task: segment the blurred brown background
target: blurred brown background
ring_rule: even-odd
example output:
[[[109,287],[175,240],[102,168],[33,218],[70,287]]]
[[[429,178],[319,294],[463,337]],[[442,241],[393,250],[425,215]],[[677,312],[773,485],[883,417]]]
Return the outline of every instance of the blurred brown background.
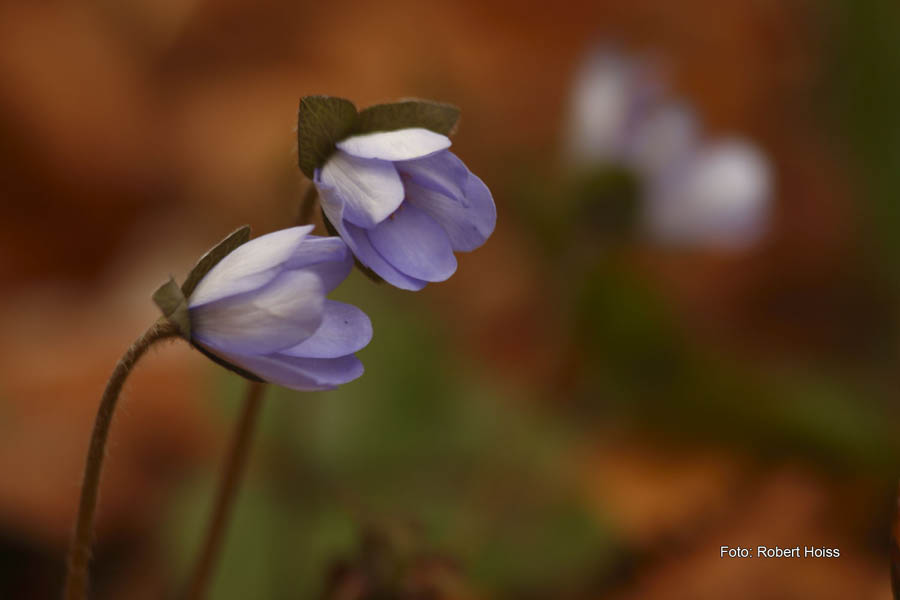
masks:
[[[364,597],[373,561],[397,562],[390,585],[409,598],[890,598],[887,535],[898,468],[897,360],[900,145],[900,55],[894,44],[900,10],[888,0],[807,2],[689,0],[567,3],[201,1],[203,0],[0,4],[0,281],[0,598],[56,598],[93,412],[116,357],[157,316],[148,296],[171,273],[182,278],[199,254],[239,224],[250,223],[257,234],[292,225],[307,183],[296,166],[294,128],[299,97],[318,92],[350,98],[360,107],[409,95],[453,102],[464,112],[453,150],[493,189],[499,228],[483,248],[462,257],[454,278],[416,294],[378,287],[355,274],[341,294],[372,315],[376,339],[361,355],[368,374],[337,392],[305,395],[273,390],[213,598]],[[635,243],[612,259],[580,246],[592,232],[560,230],[548,246],[545,214],[565,198],[561,141],[573,74],[587,48],[601,40],[660,60],[673,92],[693,104],[710,135],[743,133],[767,154],[776,172],[772,225],[763,241],[744,253],[674,251]],[[176,595],[194,551],[242,384],[181,344],[151,353],[129,382],[113,431],[103,486],[94,565],[96,598],[153,598]],[[719,545],[838,546],[842,557],[831,560],[720,560]],[[572,272],[571,254],[589,257],[588,270]]]

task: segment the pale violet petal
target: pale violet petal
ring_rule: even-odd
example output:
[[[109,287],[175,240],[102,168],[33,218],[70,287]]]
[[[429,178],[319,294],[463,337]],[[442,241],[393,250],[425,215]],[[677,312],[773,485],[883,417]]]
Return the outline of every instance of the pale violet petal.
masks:
[[[339,230],[345,242],[349,243],[340,231],[339,224],[343,221],[344,201],[335,187],[322,181],[320,171],[317,171],[314,180],[317,190],[321,207],[329,221],[333,225]]]
[[[295,346],[313,334],[322,323],[325,295],[322,279],[314,272],[302,271],[284,271],[264,287],[209,303],[190,308],[192,335],[197,341],[221,351],[254,354],[268,353]]]
[[[389,161],[360,158],[337,150],[328,160],[319,173],[319,178],[321,182],[332,187],[343,202],[343,215],[345,219],[359,226],[368,228],[373,227],[397,209],[403,200],[404,194],[402,182],[393,164]]]
[[[345,223],[348,243],[361,263],[370,269],[387,282],[396,287],[412,291],[418,291],[425,287],[427,281],[409,275],[401,271],[382,256],[372,243],[368,236],[369,230],[363,229],[349,223]]]
[[[322,207],[328,220],[335,228],[359,261],[377,274],[388,283],[402,289],[417,291],[425,287],[427,282],[411,277],[399,271],[385,260],[372,246],[366,234],[367,230],[356,226],[343,220],[343,202],[332,187],[317,181]]]
[[[352,305],[326,299],[321,325],[314,334],[296,346],[282,350],[278,353],[291,356],[311,358],[335,358],[357,352],[366,346],[371,340],[373,332],[370,319],[363,311]]]
[[[282,230],[267,234],[251,240],[240,246],[227,255],[202,278],[189,298],[189,306],[194,307],[259,288],[267,284],[281,272],[284,263],[314,227],[307,225]]]
[[[451,141],[447,136],[422,128],[408,128],[393,131],[373,133],[353,136],[336,143],[338,149],[357,157],[365,159],[377,159],[391,161],[402,161],[421,158],[451,147]]]
[[[411,181],[455,199],[462,199],[464,195],[464,189],[469,173],[468,169],[461,160],[449,151],[443,151],[424,158],[396,163],[396,168],[405,182]]]
[[[457,263],[447,234],[440,225],[424,212],[409,203],[404,203],[394,214],[367,233],[374,249],[389,263],[404,274],[421,280],[433,282],[446,280],[456,271]]]
[[[346,279],[353,267],[353,259],[352,254],[345,243],[341,238],[332,236],[325,237],[309,235],[287,261],[286,268],[293,270],[302,269],[316,272],[322,278],[326,294],[330,292]]]
[[[478,176],[473,173],[469,173],[469,177],[466,183],[465,190],[465,199],[471,211],[479,216],[473,218],[477,223],[480,233],[488,238],[495,230],[497,215],[496,206],[491,193],[489,189],[486,185]]]
[[[449,238],[452,249],[456,251],[470,251],[482,245],[493,232],[496,221],[496,209],[490,192],[480,179],[471,174],[466,186],[467,206],[436,191],[418,185],[411,181],[406,183],[407,195],[407,203],[411,204],[426,213],[443,228]]]
[[[258,376],[268,382],[292,389],[303,391],[313,391],[330,390],[361,377],[364,371],[362,363],[353,355],[325,359],[321,358],[300,358],[277,353],[261,355],[247,355],[219,352],[214,352],[226,360]]]

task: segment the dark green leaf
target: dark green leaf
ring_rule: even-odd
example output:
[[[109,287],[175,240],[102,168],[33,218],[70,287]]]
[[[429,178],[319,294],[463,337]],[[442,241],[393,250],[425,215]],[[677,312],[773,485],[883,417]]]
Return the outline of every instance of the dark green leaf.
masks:
[[[355,133],[368,133],[380,131],[387,131],[415,127],[420,127],[445,135],[449,135],[454,131],[460,115],[460,110],[453,105],[431,101],[410,99],[394,103],[373,105],[360,112]]]
[[[327,96],[308,96],[301,99],[298,114],[298,126],[297,130],[299,167],[306,176],[312,179],[315,169],[320,168],[334,151],[335,143],[348,136],[355,129],[357,114],[354,104],[345,99]]]
[[[175,323],[184,338],[189,340],[191,332],[187,301],[182,291],[172,277],[168,282],[159,287],[152,296],[154,303],[158,306],[165,317]]]
[[[206,253],[197,263],[188,275],[181,289],[185,298],[189,298],[199,282],[214,266],[235,249],[250,239],[250,229],[249,225],[244,225],[233,232]]]
[[[368,278],[372,281],[379,284],[384,282],[384,280],[372,270],[364,265],[354,256],[354,261],[357,268]],[[331,223],[323,210],[321,214],[326,229],[331,236],[340,237],[338,232]]]

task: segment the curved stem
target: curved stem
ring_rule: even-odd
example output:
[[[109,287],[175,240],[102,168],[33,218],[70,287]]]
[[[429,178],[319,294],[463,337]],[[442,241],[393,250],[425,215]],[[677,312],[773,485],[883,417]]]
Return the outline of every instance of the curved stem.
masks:
[[[215,501],[215,505],[208,526],[204,543],[190,579],[186,599],[201,600],[205,597],[222,544],[227,524],[247,459],[253,432],[261,410],[265,383],[250,382],[247,388],[241,415],[234,431],[227,459],[221,477]]]
[[[139,337],[125,353],[116,365],[103,393],[96,417],[88,451],[74,537],[70,546],[64,596],[67,600],[83,600],[86,596],[93,526],[105,447],[113,415],[123,384],[138,360],[154,342],[180,335],[177,327],[167,319],[161,318]]]

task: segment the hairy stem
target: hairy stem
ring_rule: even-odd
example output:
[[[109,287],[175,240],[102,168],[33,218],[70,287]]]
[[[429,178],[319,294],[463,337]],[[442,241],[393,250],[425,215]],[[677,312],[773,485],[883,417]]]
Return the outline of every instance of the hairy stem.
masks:
[[[116,405],[123,385],[136,363],[152,344],[161,340],[178,336],[178,328],[171,322],[163,318],[156,322],[136,340],[117,363],[103,393],[96,417],[89,447],[83,480],[75,532],[69,551],[64,597],[68,600],[82,600],[86,598],[94,519],[106,442]]]
[[[225,532],[248,455],[252,436],[261,411],[263,395],[265,384],[260,382],[249,382],[247,389],[241,415],[234,431],[226,462],[221,476],[213,510],[207,529],[206,537],[189,582],[186,598],[193,600],[201,600],[205,598],[224,537]]]

